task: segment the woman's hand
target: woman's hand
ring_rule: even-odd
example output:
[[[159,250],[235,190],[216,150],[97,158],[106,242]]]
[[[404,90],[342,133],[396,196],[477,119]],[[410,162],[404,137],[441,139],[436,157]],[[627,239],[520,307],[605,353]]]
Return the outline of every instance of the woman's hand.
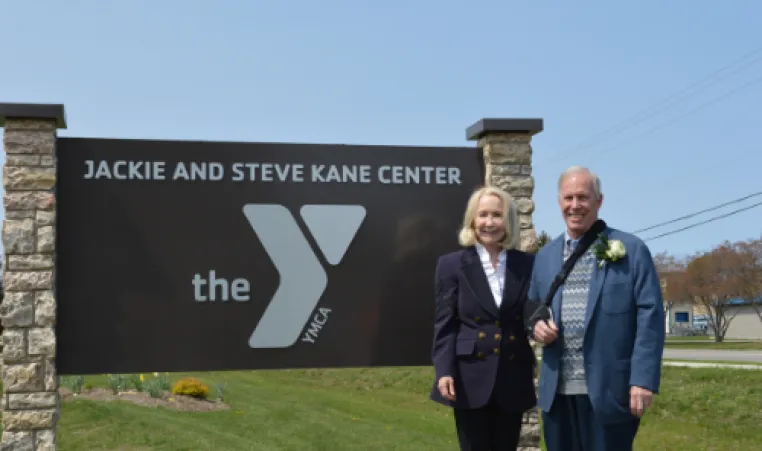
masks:
[[[450,376],[444,376],[439,379],[438,384],[438,388],[441,395],[446,399],[450,401],[455,401],[455,396],[454,379]]]

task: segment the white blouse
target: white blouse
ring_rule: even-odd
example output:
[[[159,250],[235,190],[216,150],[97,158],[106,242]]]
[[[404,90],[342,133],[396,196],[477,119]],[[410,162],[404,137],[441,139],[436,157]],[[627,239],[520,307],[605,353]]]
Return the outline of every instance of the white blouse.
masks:
[[[502,250],[499,254],[497,268],[493,267],[489,254],[485,247],[479,243],[477,243],[476,248],[492,292],[494,300],[498,307],[501,305],[505,280],[506,251]]]

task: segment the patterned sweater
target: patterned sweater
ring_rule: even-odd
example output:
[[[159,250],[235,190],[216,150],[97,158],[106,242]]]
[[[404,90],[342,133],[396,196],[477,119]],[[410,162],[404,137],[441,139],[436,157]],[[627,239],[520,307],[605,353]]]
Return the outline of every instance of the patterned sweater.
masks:
[[[588,301],[589,287],[595,264],[595,257],[589,248],[578,260],[572,269],[563,287],[561,301],[561,316],[563,348],[562,352],[561,369],[559,376],[558,393],[571,395],[587,393],[584,368],[584,359],[582,350],[584,335],[584,323]],[[577,242],[572,242],[564,248],[564,261],[568,258]]]

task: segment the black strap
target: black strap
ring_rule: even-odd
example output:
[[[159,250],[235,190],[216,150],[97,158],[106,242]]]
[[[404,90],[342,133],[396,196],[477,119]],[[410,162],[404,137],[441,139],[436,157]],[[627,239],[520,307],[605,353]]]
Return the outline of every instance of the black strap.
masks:
[[[574,265],[577,261],[595,241],[600,233],[605,229],[606,223],[599,218],[582,237],[572,253],[563,265],[561,270],[555,277],[543,303],[528,301],[525,310],[526,313],[531,313],[525,321],[527,328],[533,328],[537,320],[550,320],[550,308],[553,299],[558,289],[565,281]]]

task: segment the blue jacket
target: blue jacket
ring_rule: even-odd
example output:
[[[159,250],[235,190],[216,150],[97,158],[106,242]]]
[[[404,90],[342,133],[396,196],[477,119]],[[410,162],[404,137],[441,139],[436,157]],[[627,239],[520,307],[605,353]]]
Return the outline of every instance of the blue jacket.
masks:
[[[605,263],[601,269],[596,262],[590,288],[583,345],[585,372],[589,397],[593,408],[604,422],[611,423],[632,419],[629,403],[631,386],[639,386],[658,393],[660,384],[662,358],[665,335],[665,316],[660,283],[650,251],[643,241],[633,235],[608,227],[605,232],[609,239],[622,241],[627,253],[621,260]],[[545,412],[551,411],[557,388],[563,343],[563,326],[560,322],[561,285],[553,298],[552,305],[553,316],[559,328],[559,338],[543,348],[540,372],[538,405]],[[528,298],[534,302],[543,302],[556,275],[562,267],[565,235],[561,235],[539,250],[536,256]]]
[[[534,255],[515,250],[507,250],[504,292],[500,308],[495,302],[476,249],[472,246],[438,258],[435,279],[436,308],[432,356],[436,376],[429,397],[440,404],[458,408],[476,408],[484,406],[492,397],[507,411],[523,412],[537,405],[534,381],[535,356],[526,335],[523,321],[524,307],[532,273]],[[454,377],[456,401],[451,402],[442,398],[437,388],[437,382],[442,375]]]

